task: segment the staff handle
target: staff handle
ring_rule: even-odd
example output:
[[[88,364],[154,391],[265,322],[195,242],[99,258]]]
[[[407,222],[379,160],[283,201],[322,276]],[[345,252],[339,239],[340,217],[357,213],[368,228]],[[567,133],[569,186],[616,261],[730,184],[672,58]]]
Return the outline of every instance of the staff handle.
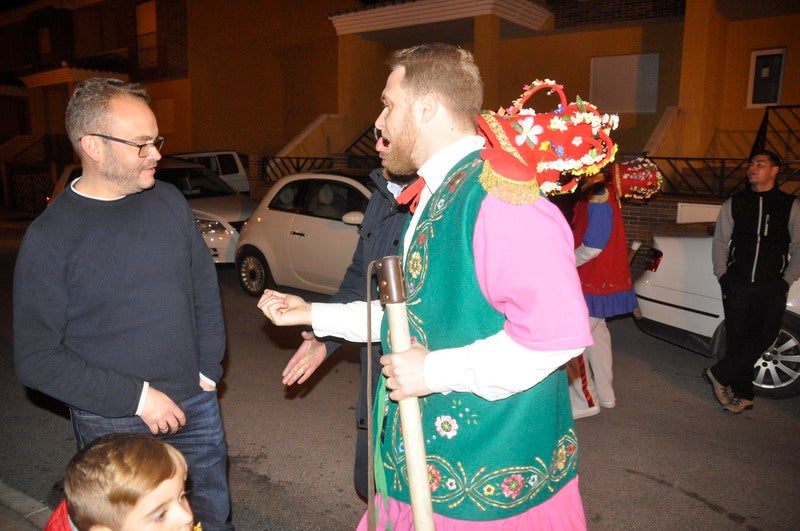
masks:
[[[411,397],[399,401],[399,408],[411,502],[415,531],[434,531],[432,504],[428,479],[424,440],[418,397]],[[388,321],[390,344],[393,352],[401,352],[409,349],[411,344],[406,305],[406,299],[399,256],[387,256],[376,264],[376,268],[382,301],[384,303]]]

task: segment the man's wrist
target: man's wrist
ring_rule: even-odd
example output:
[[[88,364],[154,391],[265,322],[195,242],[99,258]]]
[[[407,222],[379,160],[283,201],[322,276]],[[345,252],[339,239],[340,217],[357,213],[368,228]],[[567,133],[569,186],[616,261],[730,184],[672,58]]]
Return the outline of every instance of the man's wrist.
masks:
[[[142,390],[140,396],[139,402],[135,414],[136,416],[140,416],[144,408],[145,402],[146,404],[147,395],[149,388],[149,382],[144,380]]]

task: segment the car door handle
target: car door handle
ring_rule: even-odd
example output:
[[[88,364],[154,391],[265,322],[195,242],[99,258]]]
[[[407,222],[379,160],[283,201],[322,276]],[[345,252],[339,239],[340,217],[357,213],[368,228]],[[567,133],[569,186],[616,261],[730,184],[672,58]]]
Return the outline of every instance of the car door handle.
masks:
[[[290,235],[305,237],[305,233],[292,230],[290,231]]]

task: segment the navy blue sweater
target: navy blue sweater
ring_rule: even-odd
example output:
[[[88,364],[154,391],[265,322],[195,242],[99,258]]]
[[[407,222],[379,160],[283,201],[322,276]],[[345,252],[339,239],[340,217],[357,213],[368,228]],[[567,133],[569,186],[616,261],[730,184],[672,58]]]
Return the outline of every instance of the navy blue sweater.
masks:
[[[23,383],[76,407],[108,418],[134,415],[145,381],[177,402],[199,394],[199,373],[217,382],[222,376],[221,362],[225,348],[225,332],[215,267],[186,200],[174,186],[157,181],[154,188],[110,202],[85,198],[68,188],[30,226],[19,249],[14,278],[14,349],[17,374]]]

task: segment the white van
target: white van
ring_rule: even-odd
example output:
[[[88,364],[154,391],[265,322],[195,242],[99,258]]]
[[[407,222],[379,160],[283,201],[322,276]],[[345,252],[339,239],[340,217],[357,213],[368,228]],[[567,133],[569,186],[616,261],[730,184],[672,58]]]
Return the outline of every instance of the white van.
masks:
[[[170,154],[172,156],[188,160],[202,165],[213,172],[218,173],[223,180],[239,193],[249,193],[249,180],[245,169],[237,152],[232,150],[222,150],[220,151],[190,152]]]

